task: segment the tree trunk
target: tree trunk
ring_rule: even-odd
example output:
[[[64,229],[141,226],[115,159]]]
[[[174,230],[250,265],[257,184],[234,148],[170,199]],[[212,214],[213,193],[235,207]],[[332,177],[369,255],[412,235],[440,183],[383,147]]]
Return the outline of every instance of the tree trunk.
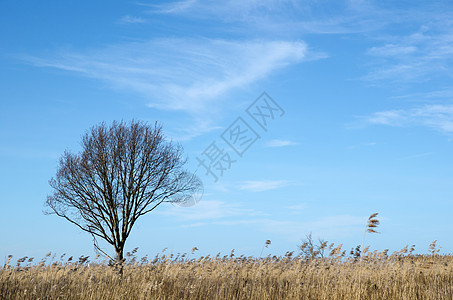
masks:
[[[123,274],[123,265],[124,261],[123,254],[123,246],[118,246],[120,247],[116,247],[116,260],[114,266],[115,266],[115,270],[121,278]]]
[[[123,261],[123,248],[121,247],[122,248],[117,248],[116,251],[116,263],[122,263]]]

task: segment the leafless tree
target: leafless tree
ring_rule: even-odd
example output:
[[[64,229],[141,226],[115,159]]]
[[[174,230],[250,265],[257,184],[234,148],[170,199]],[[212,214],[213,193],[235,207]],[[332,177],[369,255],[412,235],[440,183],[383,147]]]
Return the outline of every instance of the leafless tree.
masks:
[[[320,238],[317,245],[313,238],[311,233],[306,235],[306,239],[301,242],[303,243],[297,247],[299,247],[300,255],[303,259],[311,260],[319,258],[324,258],[324,254],[327,249],[327,241],[321,239]]]
[[[137,121],[115,122],[109,127],[104,123],[94,126],[83,135],[81,144],[82,150],[77,155],[66,150],[60,159],[56,176],[49,181],[53,191],[47,198],[46,205],[49,209],[45,213],[54,214],[64,218],[92,235],[95,248],[105,254],[98,245],[97,238],[103,239],[114,247],[116,255],[115,261],[121,264],[123,260],[123,252],[126,240],[138,218],[150,212],[164,202],[181,203],[191,201],[192,197],[200,191],[202,184],[198,177],[182,169],[187,160],[182,158],[182,147],[166,140],[162,132],[162,127],[157,123],[153,126]]]

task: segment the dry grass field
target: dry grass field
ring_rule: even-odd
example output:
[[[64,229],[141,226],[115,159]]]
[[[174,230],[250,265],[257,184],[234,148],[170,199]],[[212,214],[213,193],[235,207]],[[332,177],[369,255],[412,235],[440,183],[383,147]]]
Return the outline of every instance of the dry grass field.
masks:
[[[192,258],[161,254],[152,259],[137,259],[132,253],[125,264],[122,276],[111,266],[97,258],[91,261],[86,257],[82,257],[75,261],[62,257],[56,260],[50,254],[40,262],[34,262],[31,258],[11,259],[0,271],[0,299],[258,299],[404,299],[453,299],[453,255],[439,255],[435,249],[426,255],[415,255],[407,247],[390,255],[386,251],[361,253],[354,250],[347,254],[339,247],[328,246],[324,244],[318,252],[296,256],[289,252],[285,256],[261,258],[245,257],[236,257],[233,252],[225,256]]]

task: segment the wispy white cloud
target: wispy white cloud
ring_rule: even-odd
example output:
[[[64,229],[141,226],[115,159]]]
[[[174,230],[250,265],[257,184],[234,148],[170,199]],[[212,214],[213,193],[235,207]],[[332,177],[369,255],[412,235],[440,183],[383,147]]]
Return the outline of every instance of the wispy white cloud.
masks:
[[[296,145],[299,143],[297,143],[289,140],[285,140],[273,139],[275,140],[271,140],[266,143],[265,144],[266,147],[282,147]]]
[[[373,47],[368,50],[368,54],[374,55],[377,56],[394,56],[407,55],[413,53],[417,50],[417,47],[413,46],[406,45],[402,45],[386,44],[385,46],[377,47]]]
[[[302,210],[306,208],[308,206],[304,203],[300,203],[298,204],[287,206],[288,209],[295,210]]]
[[[240,184],[240,189],[255,192],[261,192],[276,189],[287,186],[290,184],[288,181],[282,180],[265,180],[263,181],[245,181]]]
[[[439,12],[438,17],[440,21],[429,26],[421,25],[419,31],[404,35],[385,36],[386,44],[382,46],[376,46],[369,49],[367,53],[376,58],[370,66],[371,70],[365,79],[371,82],[389,80],[399,82],[428,81],[443,75],[451,76],[453,74],[450,67],[453,62],[453,27],[450,21],[452,15],[446,16]]]
[[[328,239],[340,239],[344,237],[350,236],[358,232],[362,232],[363,225],[366,221],[365,217],[345,215],[323,217],[312,221],[299,221],[284,219],[286,220],[267,218],[235,218],[223,220],[214,220],[183,225],[186,227],[194,227],[220,225],[223,226],[243,226],[247,225],[249,228],[253,227],[254,229],[274,235],[283,236],[292,241],[300,241],[306,234],[313,233],[313,236]]]
[[[301,33],[330,34],[371,33],[367,39],[381,43],[370,48],[365,52],[374,58],[366,61],[370,70],[367,75],[362,77],[373,84],[385,81],[409,82],[429,80],[433,77],[444,74],[452,75],[451,65],[453,46],[453,15],[449,4],[440,2],[426,3],[413,3],[402,9],[400,5],[391,3],[383,3],[379,1],[343,0],[326,3],[322,1],[266,0],[228,0],[224,1],[206,0],[181,0],[148,5],[148,13],[155,15],[172,15],[191,20],[205,19],[215,22],[217,30],[236,34],[240,36],[280,37],[285,39],[299,37]],[[420,28],[409,33],[407,28],[416,28]],[[391,35],[387,29],[392,28]],[[327,53],[321,56],[327,58]]]
[[[155,5],[146,5],[152,7],[153,7],[154,11],[160,13],[168,14],[179,13],[189,10],[193,7],[197,5],[198,1],[196,0],[182,0],[184,1],[174,2],[169,2],[165,4]]]
[[[106,47],[101,49],[79,53],[66,51],[58,53],[54,56],[45,58],[30,57],[24,58],[36,66],[57,68],[104,81],[112,87],[134,92],[142,96],[149,101],[149,106],[164,109],[181,110],[193,113],[204,112],[214,108],[220,99],[232,90],[246,87],[251,84],[272,74],[276,70],[300,62],[309,57],[309,52],[304,42],[250,40],[252,41],[230,41],[215,39],[162,39],[130,43]]]
[[[295,214],[299,214],[306,210],[307,208],[307,204],[305,203],[301,203],[292,205],[286,207],[289,211],[288,213],[293,215]]]
[[[365,119],[368,123],[375,124],[383,125],[400,126],[407,123],[408,119],[408,117],[406,111],[402,110],[392,110],[388,111],[385,111],[373,113],[373,114],[367,117],[365,117]]]
[[[134,16],[126,15],[119,19],[118,23],[125,24],[131,24],[144,23],[148,22],[143,18]]]
[[[399,96],[394,96],[391,98],[397,99],[401,99],[418,102],[432,102],[433,100],[437,101],[442,100],[449,100],[453,99],[453,88],[451,87],[443,87],[441,88],[425,92],[420,92],[407,94],[397,95]]]
[[[256,230],[266,232],[272,234],[277,234],[293,241],[298,241],[311,231],[315,237],[316,236],[329,239],[333,238],[338,239],[353,234],[354,230],[361,232],[366,221],[366,217],[347,215],[326,216],[309,221],[301,221],[297,219],[281,219],[277,217],[271,217],[270,215],[255,209],[247,208],[238,203],[214,200],[200,201],[196,206],[185,208],[174,206],[168,206],[164,209],[157,211],[156,214],[164,215],[173,218],[179,222],[181,227],[225,226],[247,226]],[[300,212],[306,209],[306,205],[302,203],[286,206],[286,209],[296,212]]]
[[[377,143],[375,142],[363,142],[365,143],[361,143],[349,146],[346,148],[351,150],[354,149],[359,149],[365,147],[373,147],[377,145]]]
[[[209,220],[218,220],[226,218],[232,218],[246,215],[249,216],[255,216],[260,215],[259,211],[244,208],[238,204],[215,200],[207,200],[205,201],[201,201],[194,206],[188,207],[168,206],[167,208],[156,213],[163,215],[175,217],[179,220],[188,221],[200,221],[198,222]]]
[[[208,19],[221,20],[231,25],[229,29],[248,32],[256,32],[277,34],[286,34],[315,33],[322,34],[364,32],[381,28],[391,20],[397,20],[394,16],[395,12],[388,11],[367,1],[338,1],[326,3],[315,1],[271,0],[245,0],[241,1],[237,0],[218,1],[212,0],[184,0],[155,5],[149,5],[151,14],[170,14],[184,16],[193,19]],[[245,26],[249,30],[243,30]]]
[[[412,3],[403,9],[397,3],[383,3],[379,1],[343,0],[326,3],[322,1],[266,0],[228,0],[224,1],[206,0],[184,0],[155,5],[151,5],[150,13],[155,14],[174,15],[188,19],[203,19],[214,20],[221,30],[249,36],[276,36],[288,38],[299,37],[301,33],[330,34],[373,33],[365,38],[380,43],[370,48],[365,52],[373,59],[366,59],[370,71],[362,78],[373,84],[388,82],[399,82],[426,81],[441,75],[453,75],[451,66],[453,49],[453,15],[449,4],[440,2],[426,3]],[[408,28],[418,28],[417,30],[408,31]],[[387,30],[391,27],[392,31]]]
[[[373,113],[374,114],[362,118],[365,122],[369,124],[393,126],[425,126],[433,128],[441,132],[450,134],[453,133],[453,105],[426,105],[415,108],[408,109],[392,110]]]

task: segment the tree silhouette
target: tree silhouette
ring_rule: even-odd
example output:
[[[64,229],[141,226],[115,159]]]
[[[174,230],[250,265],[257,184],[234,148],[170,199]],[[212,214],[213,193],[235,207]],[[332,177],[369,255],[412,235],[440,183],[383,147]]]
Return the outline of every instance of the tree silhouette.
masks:
[[[45,212],[62,217],[92,235],[95,248],[105,254],[98,245],[97,238],[101,238],[113,246],[116,254],[116,262],[120,264],[124,261],[123,252],[126,240],[138,218],[152,211],[163,202],[182,203],[193,200],[194,195],[202,189],[202,184],[198,177],[184,170],[186,159],[182,158],[183,149],[180,145],[167,141],[162,132],[162,127],[157,123],[153,126],[138,121],[124,122],[115,122],[109,127],[104,123],[94,126],[83,135],[81,144],[82,150],[77,155],[66,150],[60,159],[57,175],[48,182],[54,191],[47,197],[46,206],[51,209]]]

